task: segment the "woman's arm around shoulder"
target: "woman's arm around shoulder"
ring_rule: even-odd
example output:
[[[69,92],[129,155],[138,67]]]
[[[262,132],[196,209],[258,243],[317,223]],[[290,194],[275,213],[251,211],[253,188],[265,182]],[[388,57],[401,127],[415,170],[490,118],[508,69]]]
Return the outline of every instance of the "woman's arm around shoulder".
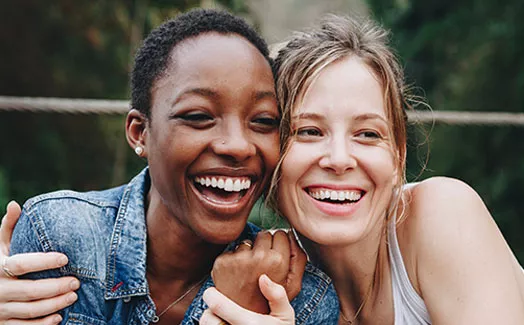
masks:
[[[423,181],[410,189],[409,208],[402,234],[411,247],[407,251],[412,255],[409,259],[414,262],[416,284],[424,300],[434,324],[524,324],[524,276],[514,256],[481,198],[471,187],[459,180],[441,177],[437,177]]]

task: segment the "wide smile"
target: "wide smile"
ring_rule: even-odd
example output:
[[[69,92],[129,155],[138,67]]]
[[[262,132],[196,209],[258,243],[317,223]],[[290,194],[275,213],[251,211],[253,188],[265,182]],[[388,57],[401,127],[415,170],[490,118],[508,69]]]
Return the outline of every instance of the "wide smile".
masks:
[[[307,187],[303,189],[307,196],[319,210],[329,215],[336,216],[349,216],[358,208],[359,204],[364,197],[366,193],[363,189],[337,189],[326,187],[316,187]]]
[[[257,186],[256,178],[252,176],[236,176],[214,175],[200,175],[191,177],[192,187],[203,204],[218,214],[223,214],[232,215],[241,212],[252,196]]]

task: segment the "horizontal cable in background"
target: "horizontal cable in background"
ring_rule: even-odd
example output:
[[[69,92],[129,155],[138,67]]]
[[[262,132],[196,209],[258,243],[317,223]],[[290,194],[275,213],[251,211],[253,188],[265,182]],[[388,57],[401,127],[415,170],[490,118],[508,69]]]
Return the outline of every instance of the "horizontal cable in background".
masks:
[[[129,101],[125,100],[76,99],[58,98],[24,97],[16,97],[0,96],[0,111],[16,111],[85,114],[126,114],[129,109]],[[492,112],[450,111],[417,111],[408,111],[408,117],[410,122],[443,124],[456,125],[490,125],[495,126],[499,125],[504,126],[524,126],[524,113]]]

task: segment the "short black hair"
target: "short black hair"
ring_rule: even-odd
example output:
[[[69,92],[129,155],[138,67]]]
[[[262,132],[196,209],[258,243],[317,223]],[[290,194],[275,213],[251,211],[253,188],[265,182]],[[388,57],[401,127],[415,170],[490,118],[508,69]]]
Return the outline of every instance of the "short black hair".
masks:
[[[191,10],[165,22],[150,33],[136,53],[133,69],[131,73],[131,108],[136,109],[142,113],[149,119],[151,115],[151,88],[154,82],[160,77],[167,67],[172,50],[183,40],[208,32],[215,32],[223,34],[237,34],[245,38],[259,50],[272,67],[272,60],[269,56],[269,52],[267,44],[249,24],[241,18],[234,16],[230,12],[199,8]]]

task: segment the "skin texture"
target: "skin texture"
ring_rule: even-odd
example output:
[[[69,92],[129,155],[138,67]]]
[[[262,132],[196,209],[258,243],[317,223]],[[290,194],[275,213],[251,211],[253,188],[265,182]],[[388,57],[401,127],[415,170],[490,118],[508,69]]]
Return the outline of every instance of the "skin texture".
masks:
[[[283,209],[290,222],[300,234],[311,258],[322,264],[334,282],[345,318],[353,321],[358,310],[363,306],[354,324],[394,324],[391,278],[385,233],[386,211],[398,173],[394,169],[395,150],[390,148],[387,133],[378,121],[357,118],[361,114],[377,114],[385,117],[385,108],[381,99],[382,89],[367,66],[356,57],[347,57],[328,66],[321,72],[298,107],[296,111],[318,114],[323,118],[295,119],[292,124],[296,132],[283,162],[279,191]],[[524,324],[524,274],[484,204],[475,191],[461,181],[448,178],[432,178],[402,190],[405,200],[398,209],[397,215],[404,213],[404,220],[397,225],[398,241],[411,284],[424,300],[433,324]],[[366,194],[344,214],[331,213],[314,202],[308,194],[308,188],[325,183],[361,189]],[[212,295],[209,299],[215,314],[235,325],[248,321],[252,324],[294,324],[291,313],[280,314],[268,320],[231,304],[224,296]],[[340,324],[348,323],[341,318]]]

